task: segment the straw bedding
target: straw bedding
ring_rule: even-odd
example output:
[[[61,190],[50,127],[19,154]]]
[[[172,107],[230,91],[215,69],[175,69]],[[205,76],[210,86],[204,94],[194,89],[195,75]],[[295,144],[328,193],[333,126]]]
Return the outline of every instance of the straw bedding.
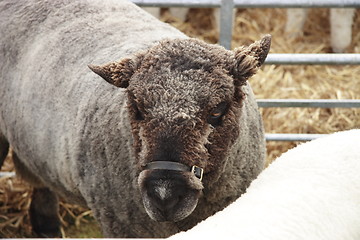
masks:
[[[360,99],[360,66],[278,66],[268,65],[263,67],[261,71],[250,80],[257,98],[338,99]],[[285,9],[238,9],[236,16],[232,45],[234,47],[250,43],[260,38],[263,34],[268,33],[272,34],[273,38],[271,53],[331,53],[329,25],[329,9],[311,9],[304,27],[304,35],[295,39],[290,39],[284,33],[284,26],[286,19]],[[263,116],[266,132],[271,133],[329,133],[337,131],[360,127],[360,109],[348,109],[270,108],[261,110]],[[31,188],[19,178],[0,178],[0,237],[31,237],[31,232],[27,210],[30,204]],[[214,27],[216,21],[209,12],[209,10],[191,10],[185,23],[174,18],[165,11],[162,18],[190,36],[200,38],[212,43],[217,42],[217,31]],[[68,225],[82,225],[87,222],[91,213],[85,209],[63,203],[61,203],[61,214],[65,231],[64,236]],[[298,143],[268,142],[268,162],[270,162],[277,156]],[[360,53],[360,19],[358,10],[354,19],[352,43],[347,51],[353,53]],[[1,171],[13,171],[10,153]]]

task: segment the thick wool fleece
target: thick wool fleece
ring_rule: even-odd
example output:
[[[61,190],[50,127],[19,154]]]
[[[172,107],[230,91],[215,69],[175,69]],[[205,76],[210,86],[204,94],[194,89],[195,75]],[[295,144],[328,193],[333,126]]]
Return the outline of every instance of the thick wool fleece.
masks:
[[[360,239],[360,155],[359,147],[360,137],[360,130],[352,130],[341,132],[300,145],[281,156],[258,176],[251,184],[246,193],[241,196],[238,200],[222,211],[202,222],[191,230],[175,235],[170,239],[194,239],[205,238],[257,240],[277,240],[281,239],[292,240],[312,239],[321,240],[355,240]]]
[[[184,34],[150,16],[134,5],[124,0],[54,0],[44,1],[40,0],[16,1],[0,1],[0,148],[9,142],[18,157],[17,170],[23,177],[38,187],[47,187],[68,200],[91,208],[106,237],[165,237],[188,228],[225,207],[239,196],[263,167],[265,147],[261,120],[250,86],[244,81],[249,76],[237,76],[244,79],[242,84],[234,86],[242,100],[237,129],[238,135],[226,149],[222,149],[223,141],[218,138],[211,143],[218,151],[223,150],[222,164],[212,172],[213,178],[204,179],[204,191],[194,212],[186,219],[178,223],[167,222],[161,223],[151,220],[145,211],[139,190],[138,181],[139,172],[135,156],[137,146],[133,136],[136,132],[130,123],[127,91],[107,83],[88,69],[87,64],[102,64],[125,58],[133,59],[140,52],[145,52],[164,39],[188,39]],[[118,72],[115,77],[132,75],[133,71]],[[247,63],[257,63],[249,52]],[[137,89],[134,83],[132,91],[138,91],[143,87],[140,83]],[[131,87],[128,82],[123,85],[119,82],[118,87]],[[217,133],[225,138],[233,133]],[[123,62],[125,67],[134,66],[130,63]],[[209,186],[206,182],[213,182]]]

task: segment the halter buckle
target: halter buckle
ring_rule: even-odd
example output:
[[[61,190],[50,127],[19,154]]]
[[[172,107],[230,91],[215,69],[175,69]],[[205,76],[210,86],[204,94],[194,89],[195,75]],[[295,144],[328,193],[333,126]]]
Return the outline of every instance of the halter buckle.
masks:
[[[192,165],[191,172],[193,172],[197,178],[201,181],[202,181],[203,175],[204,170],[201,168],[195,165],[193,167]]]

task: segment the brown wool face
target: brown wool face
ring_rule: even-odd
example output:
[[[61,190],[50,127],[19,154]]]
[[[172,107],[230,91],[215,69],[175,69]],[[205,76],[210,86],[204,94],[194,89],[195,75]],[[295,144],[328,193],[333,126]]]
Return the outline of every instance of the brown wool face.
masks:
[[[146,77],[147,73],[140,72],[134,75],[128,87],[130,107],[133,113],[132,119],[135,141],[138,145],[138,161],[140,169],[144,169],[147,163],[158,161],[168,161],[182,163],[190,167],[195,165],[204,168],[206,172],[211,163],[208,150],[210,145],[209,138],[216,128],[208,122],[212,110],[220,104],[225,103],[224,114],[231,101],[234,91],[233,80],[224,73],[209,73],[202,70],[189,69],[181,72],[176,70],[172,71],[165,67],[161,67],[155,71],[151,72],[151,78]],[[144,206],[151,218],[158,221],[179,221],[186,217],[194,210],[203,187],[201,181],[192,174],[169,170],[142,170],[139,179],[139,184],[143,197]],[[207,94],[212,89],[212,95]],[[224,81],[217,81],[220,77]],[[204,83],[203,79],[208,79]]]
[[[180,221],[192,213],[196,206],[202,190],[210,181],[211,176],[221,170],[226,158],[227,151],[237,138],[239,131],[239,121],[243,95],[241,87],[263,62],[268,52],[271,38],[267,36],[247,48],[243,47],[233,52],[218,46],[210,45],[194,39],[164,41],[149,50],[130,59],[125,59],[118,63],[112,63],[101,67],[89,66],[92,70],[114,85],[121,87],[127,87],[128,99],[128,106],[134,141],[134,151],[136,156],[139,174],[138,182],[143,199],[145,209],[149,216],[156,221]],[[195,165],[204,169],[204,180],[202,181],[191,172],[165,169],[146,169],[147,164],[156,161],[165,161],[181,163],[189,168]]]

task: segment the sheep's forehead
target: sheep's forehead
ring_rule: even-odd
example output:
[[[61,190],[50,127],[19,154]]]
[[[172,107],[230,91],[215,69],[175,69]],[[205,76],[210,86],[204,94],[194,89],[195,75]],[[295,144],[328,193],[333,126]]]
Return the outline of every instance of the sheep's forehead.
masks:
[[[219,46],[206,44],[206,43],[193,39],[188,39],[184,40],[166,40],[155,46],[146,53],[141,63],[140,69],[130,81],[129,89],[138,101],[148,113],[157,118],[194,118],[199,111],[207,106],[218,103],[232,96],[234,90],[233,79],[228,75],[228,70],[233,60],[232,53]]]
[[[153,118],[175,119],[180,118],[184,119],[195,118],[200,111],[210,105],[215,105],[231,97],[233,90],[232,84],[228,82],[221,83],[221,81],[216,82],[209,80],[209,74],[200,71],[192,70],[183,72],[175,71],[171,71],[168,69],[162,69],[161,71],[152,73],[144,79],[138,79],[133,88],[133,93],[137,101],[145,110]]]
[[[206,97],[204,86],[202,86],[196,82],[184,81],[183,76],[169,76],[166,80],[168,81],[163,81],[145,86],[144,87],[145,94],[146,98],[142,99],[144,102],[144,106],[153,117],[159,117],[163,116],[168,117],[177,117],[177,115],[184,117],[194,117],[195,113],[198,112],[201,104],[201,99]]]

